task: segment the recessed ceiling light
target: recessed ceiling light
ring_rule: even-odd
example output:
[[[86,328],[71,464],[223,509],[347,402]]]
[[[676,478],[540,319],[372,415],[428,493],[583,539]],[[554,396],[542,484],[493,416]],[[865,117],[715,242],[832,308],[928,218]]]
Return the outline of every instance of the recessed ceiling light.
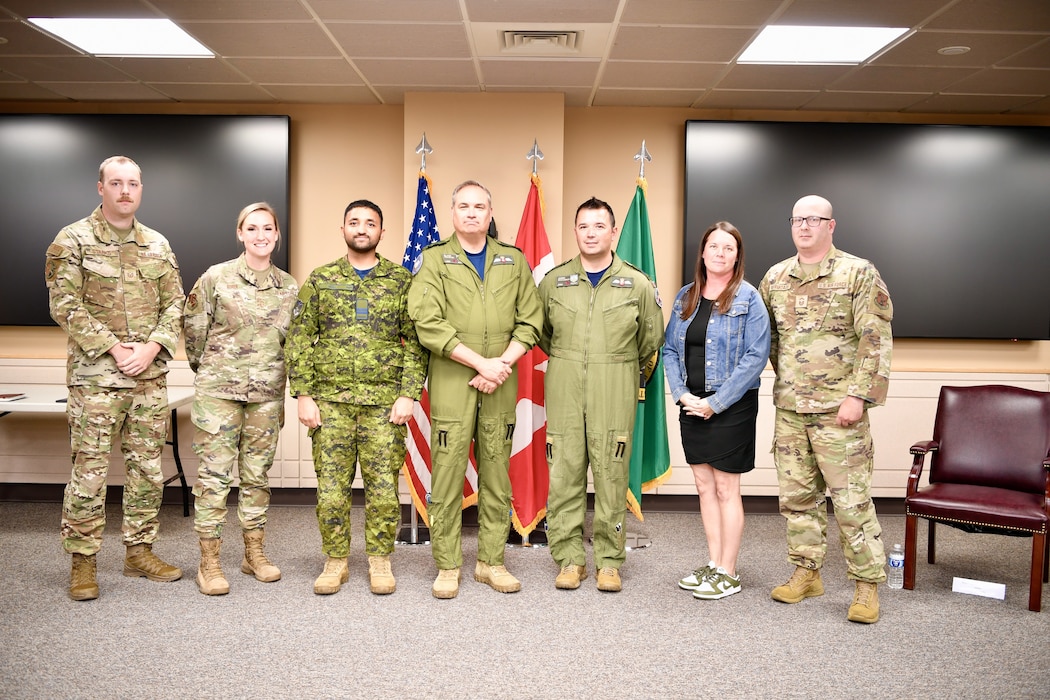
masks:
[[[967,53],[971,50],[969,46],[947,46],[937,50],[939,54],[946,56],[955,56]]]
[[[88,53],[97,56],[120,57],[214,57],[213,53],[168,19],[38,18],[29,18],[29,22],[59,37]]]
[[[856,64],[862,62],[907,32],[907,28],[802,26],[771,26],[764,28],[738,60],[739,63],[814,64]]]

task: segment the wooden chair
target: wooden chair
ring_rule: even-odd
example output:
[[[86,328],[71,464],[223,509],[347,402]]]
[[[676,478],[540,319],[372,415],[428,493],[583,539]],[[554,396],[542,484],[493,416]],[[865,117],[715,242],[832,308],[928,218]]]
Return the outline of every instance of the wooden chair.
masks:
[[[938,400],[932,440],[917,442],[910,449],[914,461],[908,479],[905,503],[906,515],[904,589],[914,589],[918,517],[928,519],[928,563],[935,564],[935,523],[940,521],[970,532],[1029,535],[1033,537],[1028,610],[1041,611],[1042,582],[1050,580],[1050,540],[1047,535],[1050,518],[1050,393],[1000,385],[966,387],[942,387]],[[926,455],[931,454],[928,487],[918,487]]]

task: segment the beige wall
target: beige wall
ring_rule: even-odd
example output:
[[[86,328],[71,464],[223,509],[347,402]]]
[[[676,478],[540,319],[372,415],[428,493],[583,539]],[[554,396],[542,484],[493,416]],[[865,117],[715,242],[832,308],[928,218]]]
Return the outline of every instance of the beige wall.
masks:
[[[9,103],[0,106],[6,112],[51,112],[288,114],[292,119],[290,273],[303,280],[311,269],[340,255],[344,248],[337,229],[345,203],[360,196],[375,200],[384,210],[386,233],[379,252],[396,260],[401,256],[414,206],[419,157],[413,152],[424,130],[434,149],[427,162],[441,233],[450,234],[449,199],[452,188],[465,178],[479,179],[492,190],[495,217],[503,240],[514,240],[527,192],[531,163],[524,158],[536,138],[546,158],[539,165],[547,208],[545,222],[557,261],[576,254],[571,221],[577,204],[593,194],[610,202],[622,222],[634,191],[639,164],[632,159],[644,140],[654,160],[646,166],[649,208],[661,297],[671,299],[680,283],[684,178],[684,122],[688,119],[800,119],[797,113],[741,113],[662,108],[565,108],[561,94],[477,94],[409,93],[404,105],[378,106],[307,105],[188,105],[110,104],[88,105]],[[893,362],[895,371],[1050,372],[1050,342],[899,340]],[[0,358],[59,358],[65,355],[65,339],[58,328],[0,327]],[[813,121],[924,121],[923,117],[879,114],[807,114]],[[959,116],[938,122],[1050,125],[1046,117]]]

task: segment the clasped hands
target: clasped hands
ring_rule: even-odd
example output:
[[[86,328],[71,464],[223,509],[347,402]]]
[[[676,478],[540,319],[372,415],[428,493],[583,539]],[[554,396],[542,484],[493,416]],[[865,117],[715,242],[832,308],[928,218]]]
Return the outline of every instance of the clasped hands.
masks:
[[[485,394],[491,394],[511,376],[513,367],[510,363],[500,357],[486,358],[480,361],[476,367],[478,374],[470,380],[469,385]]]
[[[700,398],[687,392],[678,401],[688,415],[699,417],[706,420],[712,417],[715,413],[706,398]]]

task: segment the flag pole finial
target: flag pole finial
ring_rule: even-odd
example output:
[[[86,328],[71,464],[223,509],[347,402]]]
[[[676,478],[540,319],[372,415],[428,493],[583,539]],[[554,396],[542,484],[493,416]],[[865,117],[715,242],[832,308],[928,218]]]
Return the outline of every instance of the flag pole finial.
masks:
[[[543,160],[545,156],[538,146],[538,140],[534,138],[534,143],[530,151],[527,153],[526,158],[532,161],[532,175],[534,176],[538,174],[538,161]]]
[[[641,147],[638,153],[634,155],[633,159],[639,162],[639,178],[644,180],[645,174],[645,162],[652,162],[652,158],[646,147],[644,138],[642,141]]]
[[[421,170],[426,171],[426,156],[433,151],[433,150],[426,138],[425,132],[423,132],[422,138],[415,150],[416,153],[421,155]]]

